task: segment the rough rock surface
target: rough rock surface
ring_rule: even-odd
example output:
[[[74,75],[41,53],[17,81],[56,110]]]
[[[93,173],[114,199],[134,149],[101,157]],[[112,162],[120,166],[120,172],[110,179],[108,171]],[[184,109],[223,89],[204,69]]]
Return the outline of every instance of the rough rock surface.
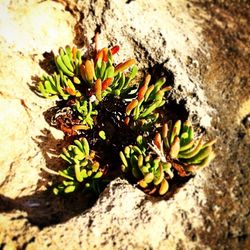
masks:
[[[1,128],[0,147],[0,249],[182,249],[246,249],[250,244],[249,154],[250,144],[250,101],[249,64],[250,32],[249,19],[250,4],[246,1],[183,1],[160,0],[156,1],[133,0],[93,1],[40,1],[36,0],[18,1],[2,0],[0,8],[0,58],[2,63],[0,70],[0,124]],[[122,48],[118,55],[119,59],[135,56],[140,68],[165,74],[172,80],[175,89],[171,96],[173,112],[182,117],[188,117],[211,137],[218,137],[218,142],[215,148],[217,156],[214,162],[188,182],[173,196],[167,200],[162,200],[150,198],[124,180],[118,179],[111,182],[98,199],[76,195],[66,200],[53,196],[45,187],[53,178],[40,169],[45,166],[55,169],[60,166],[60,161],[57,157],[65,143],[61,132],[51,128],[45,120],[43,113],[52,106],[52,102],[36,96],[32,90],[35,76],[43,73],[42,68],[46,68],[43,53],[57,50],[61,46],[74,43],[81,47],[88,46],[96,31],[101,32],[102,45],[119,44]]]

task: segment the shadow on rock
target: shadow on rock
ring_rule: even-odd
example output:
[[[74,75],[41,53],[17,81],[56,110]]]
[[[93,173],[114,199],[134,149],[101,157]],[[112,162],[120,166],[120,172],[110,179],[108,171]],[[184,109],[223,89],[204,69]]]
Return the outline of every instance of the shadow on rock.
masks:
[[[98,195],[93,192],[88,191],[82,192],[81,191],[73,193],[69,195],[59,196],[55,196],[47,183],[54,183],[58,182],[58,176],[52,175],[42,169],[37,185],[37,190],[46,187],[46,191],[36,191],[34,194],[13,199],[0,194],[0,212],[9,212],[15,210],[19,210],[27,212],[29,222],[42,228],[54,224],[61,223],[83,212],[92,206],[96,202]],[[69,145],[69,141],[67,138],[63,139],[56,139],[49,130],[45,129],[41,131],[42,135],[38,136],[33,140],[40,148],[46,163],[45,170],[57,171],[65,167],[65,163],[59,156],[62,150],[62,148]]]
[[[50,75],[54,73],[56,71],[56,67],[54,59],[55,57],[54,53],[52,51],[50,52],[44,52],[43,55],[44,59],[39,61],[39,63],[40,67]]]
[[[54,59],[55,56],[53,52],[52,51],[50,52],[44,52],[43,55],[44,58],[41,60],[39,62],[40,67],[48,74],[51,75],[56,71],[56,67]],[[31,83],[28,83],[28,85],[31,91],[35,93],[36,95],[40,96],[39,92],[37,91],[37,87],[40,81],[40,77],[41,76],[35,75],[31,77]]]
[[[27,217],[30,223],[37,226],[41,228],[55,224],[64,222],[77,215],[83,213],[87,209],[91,207],[95,202],[97,198],[93,193],[74,193],[69,196],[61,197],[56,196],[49,190],[36,192],[35,194],[14,199],[9,198],[3,195],[0,195],[0,212],[9,212],[15,210],[19,210],[23,211],[27,213]]]
[[[156,63],[151,67],[148,68],[147,71],[151,76],[151,80],[152,82],[156,82],[160,77],[165,77],[166,79],[166,85],[174,87],[174,81],[175,83],[174,73],[166,67],[166,65],[169,60],[169,58],[166,59],[166,60],[161,63]]]
[[[43,133],[32,140],[37,144],[40,149],[44,159],[45,159],[46,164],[46,168],[50,169],[53,171],[57,171],[63,168],[65,164],[65,163],[59,156],[62,151],[62,148],[68,146],[70,142],[66,139],[56,139],[48,129],[44,129],[40,132]],[[40,174],[41,178],[38,182],[37,184],[37,188],[39,188],[42,186],[47,185],[48,181],[55,181],[55,176],[51,175],[47,172],[42,170]]]

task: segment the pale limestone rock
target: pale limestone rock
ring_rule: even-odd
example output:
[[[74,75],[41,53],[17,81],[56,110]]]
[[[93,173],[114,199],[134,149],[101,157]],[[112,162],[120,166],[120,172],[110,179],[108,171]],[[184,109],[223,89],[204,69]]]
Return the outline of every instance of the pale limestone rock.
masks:
[[[250,229],[249,222],[249,136],[244,137],[245,129],[240,121],[248,114],[245,106],[249,99],[247,79],[250,74],[240,68],[247,68],[247,49],[240,40],[249,41],[247,22],[244,14],[245,8],[239,8],[235,1],[228,3],[229,7],[223,7],[223,1],[209,5],[193,4],[183,0],[177,1],[164,0],[154,1],[134,0],[127,4],[122,0],[102,1],[40,1],[36,0],[20,1],[4,1],[0,2],[0,65],[0,165],[0,248],[5,250],[18,248],[37,249],[186,249],[224,249],[228,247],[232,249],[244,249],[248,246]],[[33,84],[31,77],[45,72],[38,66],[44,52],[56,51],[61,46],[74,43],[87,46],[100,26],[101,31],[100,42],[102,46],[119,44],[122,48],[117,57],[117,61],[135,56],[141,69],[151,67],[157,63],[163,64],[162,71],[171,70],[174,75],[174,90],[172,96],[179,103],[185,102],[177,107],[188,111],[190,117],[197,116],[196,122],[207,128],[212,124],[212,137],[219,136],[215,163],[192,179],[169,200],[159,200],[150,198],[124,180],[118,179],[112,181],[94,204],[90,197],[74,196],[65,200],[55,197],[49,192],[45,192],[45,185],[53,178],[41,171],[41,167],[57,168],[61,164],[58,156],[64,143],[62,133],[50,127],[45,120],[43,113],[55,104],[51,101],[43,99],[34,94],[28,86]],[[240,60],[236,59],[235,51],[240,54]],[[65,12],[65,5],[70,10]]]

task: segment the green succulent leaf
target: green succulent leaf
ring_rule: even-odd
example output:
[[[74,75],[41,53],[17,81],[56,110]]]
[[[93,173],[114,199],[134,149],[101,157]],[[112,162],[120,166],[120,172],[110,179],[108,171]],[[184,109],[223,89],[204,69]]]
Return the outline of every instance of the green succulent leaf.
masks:
[[[80,119],[82,124],[87,125],[91,128],[93,128],[94,124],[94,122],[93,117],[97,115],[98,115],[98,111],[95,108],[95,104],[93,104],[90,100],[84,99],[82,100],[77,100],[73,108],[78,114],[78,118]]]

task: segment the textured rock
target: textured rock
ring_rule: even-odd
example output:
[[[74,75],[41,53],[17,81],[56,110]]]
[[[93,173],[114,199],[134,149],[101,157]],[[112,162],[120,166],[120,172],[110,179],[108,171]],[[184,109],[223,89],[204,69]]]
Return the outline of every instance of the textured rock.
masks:
[[[0,157],[1,166],[0,179],[0,249],[71,249],[246,249],[249,244],[250,223],[249,174],[249,150],[250,132],[248,124],[250,92],[249,75],[249,48],[250,43],[249,16],[249,4],[245,1],[168,1],[164,0],[154,1],[137,0],[133,1],[60,1],[63,5],[57,2],[28,0],[30,1],[1,1],[0,30],[1,61],[0,76],[0,124],[1,128]],[[212,165],[189,181],[173,196],[167,200],[150,198],[124,180],[118,178],[110,183],[98,199],[77,194],[67,199],[55,197],[45,187],[53,178],[40,169],[46,167],[54,169],[60,167],[60,161],[57,157],[65,143],[61,132],[49,127],[45,120],[43,113],[53,105],[51,101],[40,98],[32,91],[36,75],[41,75],[43,71],[40,66],[48,70],[42,54],[73,42],[80,46],[88,46],[96,31],[101,32],[101,45],[118,44],[122,47],[117,60],[127,57],[136,57],[139,67],[167,75],[175,88],[170,98],[170,105],[173,111],[166,115],[170,118],[175,116],[191,118],[195,124],[206,130],[209,136],[219,138],[216,147],[217,157]]]
[[[61,45],[66,44],[71,42],[73,36],[72,29],[74,20],[69,13],[62,12],[63,8],[61,5],[54,3],[30,1],[30,3],[23,2],[18,5],[11,2],[6,1],[2,4],[0,28],[1,46],[4,52],[0,56],[1,61],[4,62],[0,70],[0,92],[1,100],[0,107],[1,115],[0,123],[2,132],[1,135],[1,165],[2,169],[0,176],[1,193],[9,197],[14,198],[21,195],[31,194],[36,189],[36,185],[39,178],[40,165],[44,164],[44,160],[35,141],[41,130],[48,128],[43,116],[43,112],[51,106],[51,102],[42,99],[35,95],[30,89],[31,82],[34,76],[43,73],[38,63],[43,59],[41,54],[52,49],[56,49]],[[54,130],[55,136],[63,136]],[[52,27],[57,27],[56,32],[51,31]],[[51,16],[56,15],[57,19],[53,20]],[[70,22],[72,26],[68,26]]]
[[[60,249],[66,245],[71,249],[76,249],[78,248],[85,249],[149,249],[175,249],[178,245],[180,240],[185,240],[185,248],[190,249],[196,245],[205,248],[198,238],[193,242],[184,235],[190,230],[195,230],[202,226],[203,219],[200,215],[200,210],[199,205],[204,204],[206,200],[202,193],[202,189],[191,181],[172,199],[167,202],[162,200],[152,199],[133,187],[125,181],[118,178],[111,183],[102,194],[94,206],[83,215],[78,216],[68,221],[66,225],[62,224],[45,229],[38,234],[34,243],[30,244],[28,249]],[[202,179],[198,177],[196,181],[202,182]],[[190,225],[190,229],[186,228],[186,225]],[[67,243],[70,237],[70,245]],[[186,217],[188,213],[191,217]],[[51,244],[51,242],[56,242],[56,244]]]
[[[186,73],[188,63],[194,68],[198,68],[199,64],[197,58],[193,58],[194,53],[199,48],[204,54],[208,53],[206,45],[201,48],[198,47],[202,40],[201,29],[188,13],[188,9],[186,1],[132,1],[128,4],[121,1],[98,1],[97,3],[94,1],[78,1],[75,8],[81,13],[77,26],[82,32],[82,41],[89,42],[88,38],[93,37],[96,31],[100,31],[103,44],[118,44],[122,47],[118,61],[124,59],[124,57],[135,57],[138,62],[138,66],[144,69],[151,68],[156,65],[156,69],[160,74],[165,73],[169,70],[173,73],[175,89],[173,96],[179,102],[187,104],[186,107],[196,118],[202,126],[206,127],[210,125],[211,118],[209,115],[212,111],[206,104],[204,95],[199,85],[199,78],[193,79]],[[172,79],[172,73],[168,77]],[[182,92],[186,93],[185,97]]]

